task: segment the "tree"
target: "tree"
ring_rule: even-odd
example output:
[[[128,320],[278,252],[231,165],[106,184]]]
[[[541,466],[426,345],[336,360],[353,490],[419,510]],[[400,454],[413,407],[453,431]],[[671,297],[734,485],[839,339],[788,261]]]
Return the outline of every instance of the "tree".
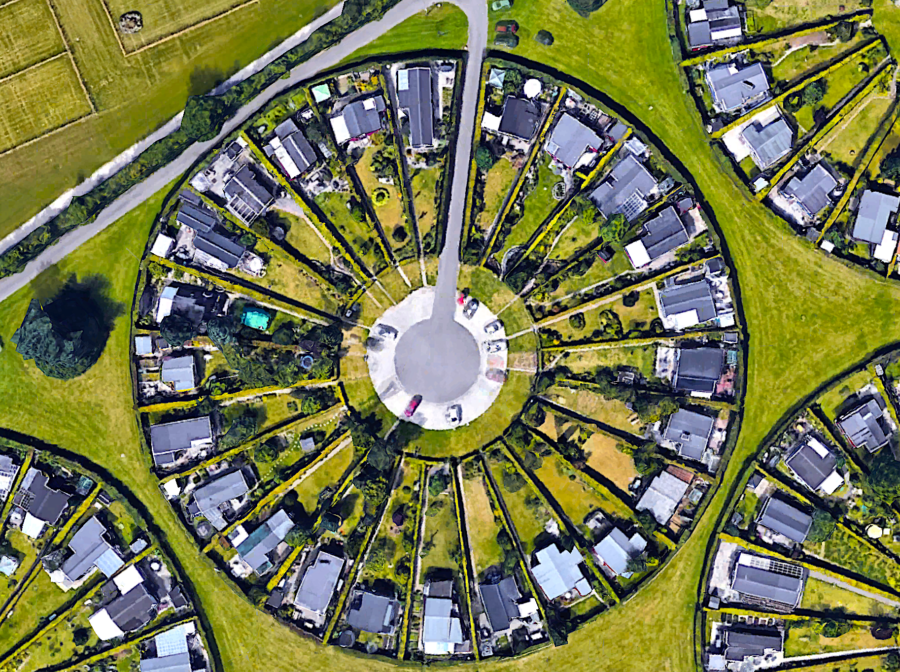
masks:
[[[523,476],[519,473],[514,468],[510,467],[509,469],[505,470],[502,476],[502,481],[505,488],[509,493],[515,493],[525,486],[526,482]]]
[[[821,509],[816,509],[812,516],[812,523],[807,538],[807,540],[813,543],[820,543],[829,539],[833,533],[836,526],[836,521],[828,512]]]
[[[490,148],[486,145],[480,144],[475,151],[475,161],[478,169],[487,172],[495,164],[496,159]]]
[[[26,360],[34,360],[36,365],[45,375],[59,379],[71,379],[83,374],[96,362],[103,350],[108,336],[108,331],[101,322],[99,309],[86,293],[64,292],[57,299],[43,307],[38,300],[32,300],[21,325],[10,339],[19,354]]]
[[[813,106],[819,103],[824,97],[827,91],[827,83],[825,79],[819,79],[805,86],[802,92],[801,97],[804,105]]]
[[[554,39],[553,34],[546,30],[540,30],[535,36],[535,40],[542,44],[546,46],[550,46],[554,43]]]
[[[880,169],[881,177],[885,179],[895,181],[900,180],[900,147],[887,155],[881,162]]]
[[[626,571],[633,573],[642,573],[647,571],[647,561],[643,555],[639,555],[634,557],[629,558],[626,564]]]
[[[228,448],[237,446],[243,443],[257,432],[258,422],[256,414],[251,412],[240,416],[234,420],[226,433],[220,441],[220,446],[224,448]]]
[[[392,233],[392,237],[396,242],[400,243],[404,242],[408,238],[408,234],[406,230],[403,226],[399,226],[395,227]]]
[[[591,13],[599,9],[604,4],[606,0],[567,0],[571,8],[583,18],[588,18]]]
[[[160,324],[160,334],[169,344],[175,347],[179,347],[197,336],[198,332],[196,327],[192,321],[183,315],[173,313],[165,317]]]
[[[514,95],[518,93],[522,86],[524,79],[521,71],[515,68],[508,68],[504,78],[503,87],[504,95]]]
[[[82,646],[86,644],[90,639],[91,633],[89,629],[85,628],[76,628],[72,633],[73,641],[76,646]]]
[[[829,35],[830,36],[837,39],[841,42],[848,42],[853,38],[855,31],[854,23],[847,21],[841,21],[828,31]]]
[[[890,450],[882,450],[872,462],[867,482],[868,487],[874,495],[889,505],[900,497],[900,464],[894,459]]]
[[[207,141],[215,137],[221,130],[229,111],[227,105],[221,98],[214,96],[191,96],[187,102],[181,124],[181,128],[189,139],[196,141]]]
[[[430,479],[428,485],[429,496],[434,499],[446,490],[450,483],[450,477],[448,473],[442,470],[434,474]]]
[[[273,461],[277,458],[279,451],[279,446],[277,440],[273,439],[262,444],[254,450],[253,455],[256,461],[264,463],[269,463]]]
[[[236,340],[236,335],[237,327],[233,318],[230,316],[213,317],[207,324],[207,333],[210,338],[218,346],[225,344],[233,344]]]
[[[295,525],[288,533],[284,540],[294,548],[299,548],[304,546],[309,542],[310,536],[310,531],[304,528],[299,525]]]
[[[577,330],[581,330],[585,328],[586,322],[585,318],[583,313],[577,313],[569,316],[569,322],[573,329]]]
[[[826,638],[836,638],[848,633],[852,629],[852,625],[845,621],[839,621],[830,619],[826,619],[813,625],[813,630],[819,633]]]
[[[896,652],[891,652],[886,655],[882,664],[882,668],[887,672],[897,672],[900,668],[900,655]]]
[[[599,228],[599,236],[609,243],[618,243],[622,241],[627,234],[628,230],[628,224],[624,215],[620,214],[616,214],[601,224]]]

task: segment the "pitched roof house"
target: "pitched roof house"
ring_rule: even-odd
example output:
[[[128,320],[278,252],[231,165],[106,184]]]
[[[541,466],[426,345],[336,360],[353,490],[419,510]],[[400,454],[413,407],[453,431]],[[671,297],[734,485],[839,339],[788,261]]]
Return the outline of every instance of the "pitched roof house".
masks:
[[[264,186],[260,183],[249,165],[244,165],[225,185],[223,190],[226,200],[226,208],[247,225],[264,213],[267,207],[275,200],[275,196]]]
[[[533,138],[541,119],[541,110],[535,101],[508,96],[504,102],[498,129],[499,133],[507,135],[523,140],[528,141]]]
[[[218,531],[227,528],[227,523],[222,514],[221,506],[250,492],[242,471],[238,470],[210,480],[194,490],[193,496],[196,506],[197,514],[204,516]]]
[[[162,382],[172,384],[176,392],[190,391],[196,387],[195,365],[193,356],[189,355],[179,357],[171,358],[164,360],[162,364],[160,378]]]
[[[422,642],[425,655],[447,655],[455,653],[458,645],[464,642],[460,617],[453,615],[453,600],[448,597],[437,597],[429,595],[426,587],[426,594],[424,598],[424,612],[422,624]]]
[[[197,251],[194,257],[196,261],[221,270],[226,270],[236,267],[248,249],[231,238],[214,231],[198,234],[194,239],[194,246]]]
[[[812,517],[781,499],[774,496],[768,499],[757,521],[759,525],[773,532],[784,536],[797,543],[801,543],[806,539],[812,524]]]
[[[327,609],[333,596],[344,565],[344,559],[319,550],[314,562],[307,568],[293,602],[294,606],[300,611],[302,618],[312,621],[318,626],[324,625]]]
[[[553,600],[568,593],[573,591],[582,596],[588,595],[591,591],[590,584],[583,574],[580,568],[583,558],[576,548],[569,551],[560,551],[557,546],[553,544],[538,551],[535,555],[537,562],[532,568],[532,573],[549,601]]]
[[[569,168],[573,168],[578,165],[584,155],[589,152],[593,154],[602,146],[603,142],[595,132],[572,115],[563,112],[546,142],[546,150],[558,161]]]
[[[735,111],[753,104],[758,104],[768,98],[770,88],[765,70],[761,63],[756,63],[745,65],[730,63],[713,66],[707,70],[706,77],[715,109],[722,113]]]
[[[117,572],[124,564],[122,559],[116,551],[103,536],[108,532],[98,518],[92,516],[73,536],[67,547],[73,552],[62,564],[61,569],[68,580],[74,582],[80,580],[91,568],[96,567],[108,578]]]
[[[590,198],[606,218],[618,214],[622,214],[631,222],[648,207],[647,198],[657,190],[658,183],[642,164],[629,154],[614,167],[607,178],[590,194]]]
[[[726,356],[724,350],[716,348],[698,348],[694,349],[678,349],[677,363],[674,381],[675,390],[699,394],[712,394],[724,369]]]
[[[862,195],[857,213],[852,235],[854,239],[876,245],[882,242],[888,223],[897,212],[900,205],[900,197],[867,190]]]
[[[399,107],[409,120],[410,138],[409,144],[413,148],[431,147],[434,143],[434,115],[433,92],[431,69],[426,66],[397,70],[397,92]]]
[[[664,439],[674,445],[679,455],[686,458],[700,461],[709,443],[714,424],[714,418],[700,413],[684,409],[680,409],[675,413],[671,415],[663,435]]]
[[[667,525],[688,489],[690,484],[684,481],[668,471],[663,471],[652,480],[649,486],[636,505],[637,511],[649,511],[660,525]]]
[[[782,188],[781,192],[799,204],[808,216],[814,218],[832,202],[829,195],[838,185],[837,181],[820,161],[802,177],[793,176],[786,186]]]
[[[685,226],[674,207],[670,206],[662,210],[658,216],[644,223],[642,227],[642,232],[639,238],[625,247],[625,251],[634,268],[640,268],[685,244],[689,242],[689,236]]]
[[[26,513],[24,521],[21,528],[23,533],[32,538],[39,538],[44,529],[45,525],[55,525],[59,520],[63,512],[67,507],[70,496],[60,491],[54,490],[48,486],[48,477],[34,467],[30,467],[24,476],[21,484],[13,499],[13,503],[23,509]]]
[[[496,583],[479,584],[479,591],[490,626],[494,633],[504,632],[510,628],[513,620],[520,617],[521,613],[518,602],[523,598],[514,578],[510,576],[504,578]]]
[[[854,447],[864,447],[870,452],[874,452],[889,442],[890,436],[884,417],[884,411],[876,399],[869,398],[866,402],[840,418],[837,423],[842,433]]]
[[[180,225],[189,227],[199,233],[206,233],[212,231],[218,222],[218,218],[214,212],[201,205],[183,201],[176,216],[176,222]]]
[[[805,583],[806,573],[802,567],[772,559],[741,552],[734,570],[731,588],[739,594],[744,602],[757,603],[761,602],[780,609],[792,610],[800,604]]]
[[[398,600],[360,590],[354,598],[347,616],[347,623],[353,628],[370,633],[391,635],[396,631],[398,613],[400,612],[400,605]]]
[[[820,490],[826,494],[831,494],[843,484],[843,479],[836,469],[837,459],[820,441],[813,437],[807,437],[805,441],[799,444],[794,451],[785,461],[786,466],[793,472],[795,476],[811,490],[815,491]]]
[[[274,128],[275,137],[270,140],[267,147],[289,179],[295,179],[317,162],[317,157],[315,151],[303,133],[293,120],[289,118]]]
[[[175,462],[183,452],[193,449],[197,450],[213,446],[213,435],[209,415],[193,418],[155,425],[150,427],[151,443],[151,452],[156,466],[168,466]]]
[[[381,95],[376,95],[355,101],[344,106],[340,112],[329,119],[338,144],[342,144],[348,141],[364,137],[381,130],[382,126],[381,114],[386,108],[385,101]]]
[[[635,533],[629,538],[618,527],[613,527],[611,531],[593,547],[592,551],[602,566],[614,575],[629,578],[633,575],[627,568],[629,560],[639,556],[646,548],[647,542],[639,533]]]
[[[264,574],[273,567],[270,555],[281,543],[294,526],[293,522],[283,509],[279,509],[275,514],[270,517],[237,546],[237,552],[241,559],[245,563],[256,573],[260,575]]]
[[[15,464],[10,456],[6,455],[0,455],[0,502],[5,501],[9,494],[19,470],[19,466]]]
[[[667,329],[682,330],[714,320],[718,316],[709,281],[705,278],[700,278],[692,282],[668,285],[657,291],[661,317]]]
[[[793,131],[784,119],[780,115],[777,119],[765,124],[752,120],[740,133],[749,148],[751,156],[759,169],[764,170],[774,164],[781,158],[790,152],[793,139]]]
[[[688,41],[692,51],[704,48],[725,41],[742,37],[742,23],[738,7],[729,7],[727,0],[706,0],[701,8],[690,11],[690,21],[688,25]]]
[[[725,659],[730,662],[742,662],[752,658],[758,658],[770,653],[778,653],[783,651],[783,636],[781,631],[776,628],[767,627],[763,628],[749,628],[745,626],[731,627],[724,630],[725,648]]]

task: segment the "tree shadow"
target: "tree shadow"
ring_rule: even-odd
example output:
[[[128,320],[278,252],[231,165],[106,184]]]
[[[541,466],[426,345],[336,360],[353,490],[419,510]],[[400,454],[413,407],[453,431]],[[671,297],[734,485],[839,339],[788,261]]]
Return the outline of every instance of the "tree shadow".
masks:
[[[47,309],[57,314],[52,316],[64,320],[68,316],[63,312],[76,308],[81,308],[89,312],[94,319],[98,321],[107,336],[113,329],[118,318],[125,314],[126,308],[125,303],[112,299],[110,290],[111,284],[106,276],[97,274],[84,276],[80,281],[76,275],[72,273],[59,290],[52,298],[52,305]],[[49,283],[46,289],[50,289]]]
[[[190,96],[204,95],[226,80],[225,74],[222,70],[215,68],[201,66],[193,70],[189,76],[189,85],[188,90]]]

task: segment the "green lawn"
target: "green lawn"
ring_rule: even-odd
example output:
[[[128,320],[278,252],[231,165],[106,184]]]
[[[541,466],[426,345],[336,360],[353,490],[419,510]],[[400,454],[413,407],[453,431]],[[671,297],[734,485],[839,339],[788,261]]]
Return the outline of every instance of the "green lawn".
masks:
[[[779,31],[800,24],[817,21],[827,17],[864,8],[861,2],[851,0],[815,0],[815,2],[799,2],[795,0],[773,0],[769,2],[762,0],[751,0],[746,3],[748,24],[753,27],[753,32],[761,34]]]
[[[793,82],[824,63],[836,59],[854,48],[865,38],[858,31],[852,40],[844,43],[831,44],[829,38],[825,37],[828,43],[817,46],[813,48],[807,46],[787,53],[791,40],[786,39],[760,51],[771,59],[771,70],[773,79],[780,82]],[[824,35],[822,32],[816,35]]]
[[[784,651],[786,657],[821,654],[830,652],[880,648],[886,646],[896,646],[894,639],[886,641],[876,639],[872,636],[870,628],[862,625],[853,626],[850,631],[838,637],[832,638],[824,637],[813,629],[814,620],[796,623],[789,622],[789,627],[786,633]]]
[[[401,260],[416,255],[415,239],[407,221],[400,189],[396,184],[386,184],[379,181],[378,177],[371,168],[373,157],[378,152],[394,146],[390,136],[385,133],[378,133],[370,137],[372,145],[367,147],[355,167],[366,196],[372,204],[377,218],[388,238],[395,256]],[[383,201],[375,201],[376,190],[388,195]]]
[[[586,273],[580,276],[572,275],[565,279],[552,280],[550,285],[534,295],[535,301],[548,302],[554,302],[562,299],[567,296],[613,278],[624,272],[633,270],[626,254],[620,249],[614,251],[614,256],[606,263],[593,253],[594,257],[593,263]],[[547,294],[541,297],[540,294]]]
[[[597,237],[597,226],[594,222],[592,217],[570,217],[567,212],[562,218],[564,223],[559,231],[554,236],[556,244],[548,257],[553,260],[564,261],[571,257],[578,251],[592,243]]]
[[[289,225],[285,240],[288,244],[305,256],[327,265],[331,264],[331,246],[316,231],[312,224],[307,220],[289,213],[279,211],[276,217]]]
[[[377,240],[377,231],[369,224],[367,219],[358,223],[351,215],[348,208],[351,202],[351,194],[342,192],[324,192],[315,197],[315,201],[335,228],[341,233],[347,242],[355,251],[370,271],[376,274],[388,266],[380,244]]]
[[[844,611],[851,614],[877,616],[891,613],[892,609],[876,600],[856,593],[836,585],[813,578],[807,580],[800,608],[815,611]]]
[[[326,462],[321,463],[316,470],[308,475],[296,489],[299,496],[299,500],[308,514],[312,514],[317,508],[320,494],[327,487],[337,485],[352,463],[355,454],[351,443],[332,455]]]
[[[613,399],[608,399],[598,394],[588,390],[577,390],[559,385],[555,385],[544,395],[566,408],[616,429],[634,434],[639,433],[643,426],[635,413],[627,408],[624,402]]]
[[[617,347],[606,347],[601,349],[572,351],[568,352],[559,364],[568,368],[576,373],[590,372],[599,367],[603,367],[617,370],[622,367],[634,368],[647,378],[653,378],[655,371],[656,352],[657,348],[654,344],[645,346]]]
[[[856,169],[856,164],[863,156],[866,144],[870,137],[875,133],[888,110],[891,102],[889,98],[881,97],[882,94],[873,94],[863,104],[865,105],[847,125],[839,124],[837,129],[824,138],[817,148],[820,152],[827,152],[826,156],[831,160],[839,162]]]
[[[466,524],[468,535],[468,543],[472,553],[476,576],[481,576],[484,571],[490,567],[502,563],[503,552],[497,541],[497,535],[503,527],[494,517],[485,481],[480,468],[476,470],[473,465],[474,474],[463,479],[463,492],[465,504]]]
[[[807,553],[811,553],[860,576],[864,576],[869,581],[886,586],[896,591],[900,585],[900,566],[887,556],[874,550],[842,529],[836,529],[830,539],[824,543],[816,544],[806,541],[803,546]]]
[[[423,241],[427,233],[434,227],[436,207],[436,191],[437,181],[444,164],[443,161],[436,166],[428,169],[422,168],[413,169],[410,176],[412,191],[413,205],[416,215],[418,228]]]
[[[511,163],[506,158],[500,158],[490,169],[485,177],[484,198],[484,206],[481,212],[476,216],[475,226],[487,233],[500,210],[504,199],[511,188],[517,172]]]
[[[265,277],[259,278],[243,273],[234,274],[246,281],[332,314],[336,313],[338,306],[338,302],[332,293],[323,289],[309,276],[302,272],[297,262],[288,254],[279,250],[275,250],[267,254],[270,258],[265,270]]]
[[[514,465],[505,457],[492,455],[488,460],[490,470],[498,489],[526,555],[530,556],[535,550],[535,539],[544,532],[546,524],[553,519],[552,513],[542,504],[531,486],[526,483],[520,488],[512,492],[504,482],[503,475],[505,470],[515,470]]]
[[[435,570],[449,569],[456,575],[462,572],[459,562],[461,558],[461,549],[452,486],[436,497],[432,497],[429,491],[425,512],[425,522],[419,554],[421,559],[418,582],[423,583],[428,579],[431,572]],[[434,476],[430,474],[429,483]]]
[[[850,398],[866,386],[873,383],[872,375],[868,370],[864,369],[842,379],[818,397],[817,401],[827,417],[833,421],[837,419],[838,414],[846,410]]]

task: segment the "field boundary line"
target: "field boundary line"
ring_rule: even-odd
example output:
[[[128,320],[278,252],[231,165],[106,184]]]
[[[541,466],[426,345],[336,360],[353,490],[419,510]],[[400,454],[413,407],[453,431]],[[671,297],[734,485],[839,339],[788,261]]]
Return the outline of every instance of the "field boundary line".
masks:
[[[60,22],[55,9],[51,0],[45,0],[53,18],[56,26],[70,59],[73,69],[93,114],[97,114],[97,109],[87,87],[86,83],[74,58],[71,47]]]
[[[103,6],[104,12],[109,22],[112,31],[118,45],[123,56],[127,57],[128,53],[125,49],[120,37],[114,20],[105,0],[99,0],[100,4]]]
[[[0,78],[0,84],[4,83],[23,74],[66,55],[68,52],[64,50],[43,60],[28,66],[22,69]]]
[[[56,128],[50,129],[39,135],[7,149],[0,151],[0,158],[12,153],[37,142],[49,136],[60,132],[70,127],[83,122],[99,115],[95,112],[90,112],[66,123]]]
[[[123,52],[126,57],[130,57],[141,53],[145,51],[182,36],[194,30],[219,20],[237,11],[245,8],[251,5],[260,4],[260,0],[247,0],[215,15],[188,26],[180,30],[134,50],[130,51],[123,46]],[[105,8],[106,6],[106,0],[101,0]],[[107,13],[111,20],[111,15],[107,9]]]
[[[0,3],[0,9],[2,9],[10,5],[12,5],[20,1],[21,0],[7,0],[9,1]]]

